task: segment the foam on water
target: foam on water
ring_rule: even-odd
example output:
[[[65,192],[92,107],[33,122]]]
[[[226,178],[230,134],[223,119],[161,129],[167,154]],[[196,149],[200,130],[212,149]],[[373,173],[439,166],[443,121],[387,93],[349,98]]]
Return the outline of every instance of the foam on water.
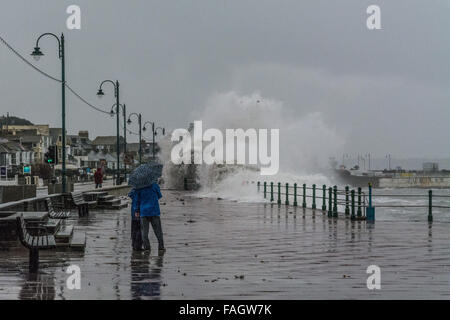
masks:
[[[219,197],[243,201],[255,201],[260,200],[261,196],[256,194],[256,187],[244,183],[248,181],[276,181],[293,183],[322,184],[328,184],[332,183],[321,171],[327,164],[328,157],[337,152],[343,144],[343,140],[334,128],[329,124],[325,123],[320,113],[311,113],[300,116],[298,112],[287,106],[280,101],[263,97],[259,92],[244,96],[232,91],[231,92],[216,94],[211,97],[203,108],[193,113],[193,119],[203,120],[203,130],[210,128],[216,128],[225,133],[225,129],[280,129],[280,148],[279,152],[280,166],[278,174],[274,176],[262,176],[256,167],[238,167],[234,165],[217,166],[203,165],[197,167],[197,178],[201,188],[197,195],[204,197]],[[169,157],[171,144],[166,141],[162,147],[162,154],[166,164]],[[174,170],[167,167],[165,179],[172,184],[177,179],[169,174]],[[224,141],[224,149],[226,144],[235,142]]]

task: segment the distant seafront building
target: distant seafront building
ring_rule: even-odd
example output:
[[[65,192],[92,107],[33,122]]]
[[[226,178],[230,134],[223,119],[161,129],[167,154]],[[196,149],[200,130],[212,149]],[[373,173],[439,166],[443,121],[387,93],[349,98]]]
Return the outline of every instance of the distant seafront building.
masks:
[[[94,148],[94,150],[102,151],[103,152],[112,153],[117,151],[117,137],[115,136],[98,136],[92,141],[92,145]],[[121,135],[119,138],[119,143],[121,150],[123,147],[124,139]]]
[[[27,149],[18,142],[5,140],[0,139],[0,166],[18,166],[24,164],[26,165],[34,163],[34,152]]]
[[[62,128],[52,128],[47,124],[34,124],[25,119],[14,117],[9,115],[0,117],[0,166],[6,166],[9,174],[21,174],[23,166],[45,164],[45,156],[51,146],[56,146],[59,162],[53,167],[57,170],[61,170],[62,147]],[[75,134],[66,134],[66,169],[71,171],[88,172],[99,167],[115,171],[117,164],[117,145],[116,136],[99,136],[92,140],[89,137],[89,132],[84,129]],[[139,143],[127,143],[127,156],[123,154],[124,137],[119,137],[120,145],[120,168],[124,169],[126,160],[127,166],[139,164]],[[153,144],[142,140],[142,158],[144,162],[151,161]],[[154,150],[159,151],[157,143]]]
[[[9,141],[13,141],[17,142],[26,148],[33,153],[32,157],[33,161],[39,162],[43,162],[44,155],[47,151],[50,144],[51,143],[49,135],[49,125],[2,125],[2,137]]]

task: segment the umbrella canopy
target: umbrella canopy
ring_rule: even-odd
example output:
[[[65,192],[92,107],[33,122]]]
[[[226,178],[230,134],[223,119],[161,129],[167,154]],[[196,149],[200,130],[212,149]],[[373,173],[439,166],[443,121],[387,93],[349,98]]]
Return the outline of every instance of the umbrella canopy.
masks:
[[[128,182],[128,184],[137,189],[142,188],[149,186],[154,183],[156,183],[158,178],[161,177],[163,165],[155,163],[149,163],[147,164],[143,164],[136,168],[130,175]]]

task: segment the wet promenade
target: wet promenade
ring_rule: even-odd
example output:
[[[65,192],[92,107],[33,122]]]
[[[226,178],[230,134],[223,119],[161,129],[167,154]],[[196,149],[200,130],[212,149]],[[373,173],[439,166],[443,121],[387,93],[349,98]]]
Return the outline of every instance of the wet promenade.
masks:
[[[303,210],[299,208],[232,202],[223,200],[190,198],[187,194],[163,190],[162,220],[167,250],[165,256],[158,256],[156,239],[152,233],[152,251],[149,255],[142,252],[131,253],[129,208],[118,211],[92,211],[88,218],[79,218],[74,212],[71,219],[76,228],[87,232],[87,245],[85,253],[67,252],[41,252],[41,270],[37,279],[30,278],[27,271],[28,261],[27,251],[20,249],[0,253],[0,299],[236,299],[426,299],[430,298],[450,299],[450,224],[400,221],[377,221],[373,226],[362,222],[352,222],[344,218],[329,219],[319,211]],[[81,290],[69,290],[66,285],[66,267],[75,264],[81,268]],[[381,290],[368,290],[366,268],[370,265],[378,265],[381,269]]]

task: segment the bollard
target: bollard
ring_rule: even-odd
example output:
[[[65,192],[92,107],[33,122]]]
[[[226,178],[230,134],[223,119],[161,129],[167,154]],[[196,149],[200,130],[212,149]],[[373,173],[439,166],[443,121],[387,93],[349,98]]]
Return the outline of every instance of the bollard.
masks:
[[[316,209],[316,186],[314,183],[312,186],[313,190],[312,188],[313,191],[311,192],[313,193],[312,196],[312,209]]]
[[[322,188],[323,192],[322,201],[322,211],[326,211],[326,185],[323,185]]]
[[[355,220],[356,219],[355,212],[355,191],[353,190],[351,190],[351,220]]]
[[[346,202],[345,209],[345,214],[348,215],[350,214],[349,201],[349,186],[346,186],[345,189],[345,204]]]
[[[298,205],[297,200],[297,183],[294,183],[294,201],[293,205],[296,206]]]
[[[333,217],[338,217],[337,200],[337,186],[334,186],[333,188],[334,194],[334,198],[333,213]]]
[[[288,195],[289,193],[288,188],[289,190],[289,185],[290,184],[286,183],[286,196],[285,205],[289,205]]]
[[[358,203],[357,216],[358,218],[362,216],[361,201],[361,197],[362,193],[361,191],[361,187],[358,187]]]
[[[432,210],[432,190],[429,190],[429,196],[428,213],[428,221],[431,222],[433,221]]]
[[[270,201],[273,202],[274,200],[273,184],[273,182],[270,183],[271,189],[270,191],[271,195]]]
[[[258,181],[257,184],[257,190],[259,194],[260,191],[260,181]]]
[[[372,206],[372,186],[370,182],[368,185],[369,199],[369,203],[367,208],[366,209],[366,220],[371,222],[375,221],[375,207]]]
[[[303,184],[303,198],[302,207],[305,208],[306,208],[306,184]]]
[[[267,182],[265,181],[263,186],[264,190],[263,188],[264,195],[264,199],[268,198],[267,197]]]
[[[280,205],[281,205],[281,184],[282,183],[278,182],[278,195],[277,204]]]
[[[188,190],[188,187],[187,178],[184,178],[184,190]]]
[[[328,189],[328,217],[332,217],[332,189],[330,186]]]

